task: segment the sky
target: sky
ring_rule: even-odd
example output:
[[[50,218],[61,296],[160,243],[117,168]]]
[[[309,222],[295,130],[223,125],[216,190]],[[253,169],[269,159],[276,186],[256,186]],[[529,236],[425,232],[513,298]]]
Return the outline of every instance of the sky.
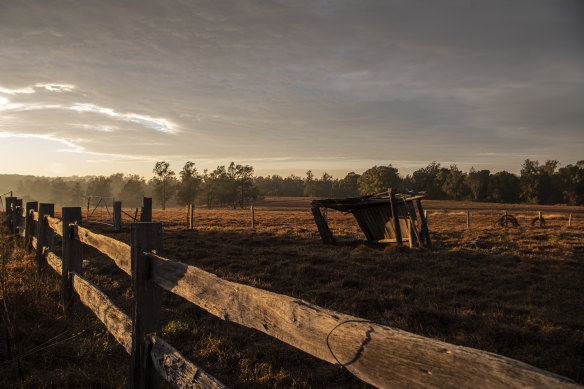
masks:
[[[352,0],[324,1],[189,1],[122,1],[0,0],[0,172],[52,176],[134,173],[150,178],[156,161],[166,160],[177,173],[187,161],[194,161],[200,171],[233,162],[252,165],[256,174],[304,175],[310,168],[317,176],[325,171],[340,179],[350,171],[360,173],[375,165],[392,165],[405,175],[435,160],[445,166],[518,172],[524,159],[558,159],[563,166],[584,158],[584,1],[547,0],[481,1]]]

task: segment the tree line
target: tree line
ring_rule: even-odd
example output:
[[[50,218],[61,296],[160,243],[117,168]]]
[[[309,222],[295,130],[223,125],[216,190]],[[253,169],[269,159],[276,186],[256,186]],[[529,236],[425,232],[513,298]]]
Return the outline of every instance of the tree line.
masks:
[[[390,187],[396,190],[425,191],[427,199],[446,199],[514,203],[555,204],[584,205],[584,160],[560,168],[557,160],[549,160],[542,164],[535,160],[526,159],[522,165],[519,176],[506,171],[494,172],[472,168],[467,172],[462,172],[455,164],[445,168],[435,161],[403,177],[393,165],[374,166],[360,174],[351,172],[342,178],[334,178],[326,172],[316,178],[310,169],[304,177],[293,175],[282,177],[278,175],[254,176],[254,167],[237,164],[222,165],[211,171],[206,169],[200,173],[193,162],[187,161],[177,175],[167,161],[156,162],[153,171],[153,177],[147,180],[139,175],[118,173],[107,176],[75,177],[57,178],[25,176],[18,181],[15,189],[19,196],[66,205],[86,205],[88,196],[114,197],[122,202],[125,207],[140,207],[144,196],[153,197],[154,203],[163,208],[191,204],[209,207],[244,207],[265,196],[353,197],[386,191]]]
[[[561,168],[557,160],[549,160],[542,164],[527,158],[521,166],[520,176],[503,170],[493,173],[489,170],[479,170],[472,168],[467,172],[463,172],[455,164],[445,168],[435,161],[405,176],[400,175],[397,168],[390,165],[373,167],[360,174],[351,172],[341,179],[335,179],[325,172],[320,178],[315,178],[310,169],[304,178],[294,175],[284,178],[277,175],[255,178],[254,183],[260,194],[271,196],[350,197],[383,192],[388,188],[426,192],[427,199],[446,200],[464,200],[511,203],[557,204],[584,205],[584,161],[578,161],[575,165],[570,164]]]

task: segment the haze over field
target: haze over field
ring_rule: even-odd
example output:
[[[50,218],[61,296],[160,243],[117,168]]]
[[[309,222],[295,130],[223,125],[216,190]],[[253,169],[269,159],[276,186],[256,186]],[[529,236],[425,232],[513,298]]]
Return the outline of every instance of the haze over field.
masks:
[[[372,166],[391,164],[407,174],[436,160],[446,166],[455,162],[463,171],[470,168],[517,171],[525,159],[557,159],[569,164],[582,159],[584,140],[584,4],[580,1],[451,1],[429,2],[397,1],[248,1],[244,2],[126,1],[0,1],[0,161],[3,173],[50,175],[137,173],[150,178],[154,161],[167,160],[177,167],[192,159],[200,170],[234,162],[253,165],[257,174],[303,174],[310,168],[317,176],[324,170],[340,178],[350,171],[360,172]]]

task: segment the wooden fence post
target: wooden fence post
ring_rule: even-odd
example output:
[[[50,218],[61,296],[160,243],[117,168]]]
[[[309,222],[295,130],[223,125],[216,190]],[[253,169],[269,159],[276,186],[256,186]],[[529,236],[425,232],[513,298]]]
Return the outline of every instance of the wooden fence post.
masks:
[[[569,216],[568,226],[570,226],[571,228],[572,224],[572,213],[570,213]]]
[[[539,227],[542,227],[542,213],[540,210],[538,214]]]
[[[189,218],[190,228],[193,229],[194,227],[194,209],[195,207],[194,203],[192,204],[191,205]]]
[[[152,198],[144,197],[143,200],[143,205],[140,220],[142,222],[152,222]]]
[[[13,216],[12,209],[12,205],[13,201],[17,198],[10,196],[5,198],[5,208],[6,218],[5,223],[9,230],[13,230],[13,225],[12,214]]]
[[[12,204],[12,210],[13,230],[13,234],[20,238],[20,231],[22,220],[22,210],[23,200],[21,199],[15,198]]]
[[[161,305],[161,289],[152,281],[150,273],[150,259],[143,253],[153,251],[159,252],[162,246],[162,223],[133,223],[131,229],[131,260],[134,301],[132,332],[132,342],[130,384],[130,388],[158,388],[160,384],[160,378],[158,373],[153,367],[145,337],[148,333],[156,333],[160,334],[162,310]]]
[[[26,204],[25,229],[25,235],[24,242],[25,250],[30,250],[31,245],[32,241],[32,237],[34,236],[36,229],[35,223],[33,219],[32,211],[38,211],[38,201],[28,202]]]
[[[509,211],[505,210],[504,219],[504,226],[507,227],[508,223],[508,212]]]
[[[466,224],[467,230],[470,230],[470,210],[467,210],[466,215]]]
[[[120,201],[114,201],[113,204],[113,223],[114,231],[118,232],[121,231],[122,227],[122,202]]]
[[[49,231],[50,229],[44,219],[45,216],[49,216],[54,217],[54,204],[42,203],[39,206],[38,218],[37,227],[37,239],[36,258],[38,270],[40,271],[42,267],[43,259],[43,247],[49,243],[50,239],[50,235]]]
[[[187,213],[186,217],[187,219],[186,223],[187,227],[187,229],[193,229],[194,227],[194,204],[192,204],[188,203],[186,209]]]
[[[255,227],[255,214],[254,205],[252,202],[251,209],[251,228],[254,229]],[[325,219],[326,221],[326,216]]]
[[[82,223],[81,207],[62,207],[62,263],[61,286],[61,301],[64,312],[72,305],[74,293],[73,292],[72,279],[69,272],[74,272],[82,276],[82,262],[83,244],[78,240],[74,238],[77,235],[74,230]],[[70,224],[76,223],[75,226]]]

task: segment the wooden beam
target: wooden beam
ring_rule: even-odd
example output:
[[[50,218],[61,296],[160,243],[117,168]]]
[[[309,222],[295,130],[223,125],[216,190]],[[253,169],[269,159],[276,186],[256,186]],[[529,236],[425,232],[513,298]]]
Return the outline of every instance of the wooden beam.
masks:
[[[83,243],[93,247],[113,259],[117,266],[129,275],[131,275],[131,250],[129,245],[106,236],[94,233],[87,229],[80,226],[74,231],[74,237]]]
[[[476,387],[487,387],[580,388],[573,381],[515,360],[487,352],[446,343],[323,308],[303,300],[224,280],[199,268],[168,260],[153,254],[148,254],[151,260],[151,274],[154,281],[163,288],[184,298],[223,320],[231,321],[258,330],[330,363],[340,363],[361,380],[381,388],[409,387],[413,388]]]
[[[162,245],[162,223],[133,223],[131,229],[131,258],[132,278],[134,297],[134,304],[132,326],[132,345],[130,375],[130,388],[158,388],[160,384],[160,378],[153,366],[151,358],[147,358],[149,354],[146,338],[147,333],[161,333],[162,310],[161,303],[161,288],[151,279],[150,260],[144,253],[154,251],[159,251]]]
[[[143,206],[141,211],[140,220],[142,222],[152,222],[152,198],[144,197],[143,200]]]
[[[391,188],[389,188],[388,191],[390,201],[390,205],[392,216],[392,217],[394,224],[394,228],[396,236],[397,243],[400,247],[402,244],[401,228],[400,226],[399,219],[399,215],[397,209],[396,199],[394,194]]]
[[[176,349],[154,334],[148,334],[147,338],[151,345],[150,354],[154,367],[165,380],[174,386],[180,388],[220,389],[227,388],[221,382],[182,356]]]
[[[39,271],[41,270],[43,261],[43,250],[44,246],[48,246],[50,249],[50,243],[51,239],[49,230],[47,222],[46,216],[54,217],[54,204],[42,203],[39,206],[38,218],[37,227],[37,240],[36,255],[37,267]]]
[[[73,288],[77,293],[82,303],[93,311],[96,316],[102,321],[108,330],[125,349],[129,354],[131,350],[132,340],[132,323],[130,318],[124,313],[102,292],[98,288],[78,274],[73,272],[71,276]]]
[[[429,232],[427,221],[427,215],[426,210],[423,210],[420,199],[416,199],[416,206],[420,217],[421,223],[421,234],[423,238],[424,238],[426,242],[426,246],[430,249],[432,248],[432,244]]]
[[[34,236],[36,229],[36,223],[33,218],[33,212],[38,210],[38,201],[28,202],[26,204],[25,229],[25,234],[24,245],[26,250],[30,250],[32,242],[32,237]]]
[[[322,215],[320,211],[320,207],[316,206],[313,206],[312,209],[313,216],[319,232],[322,240],[326,244],[331,244],[336,245],[336,242],[332,233],[326,221]]]
[[[61,220],[61,219],[56,218],[48,216],[46,216],[47,226],[52,229],[53,233],[59,235],[59,236],[63,236],[63,224]]]
[[[83,244],[75,238],[78,226],[82,223],[82,214],[81,207],[62,207],[62,227],[61,231],[62,241],[62,255],[61,290],[61,305],[64,311],[72,305],[74,296],[71,272],[81,275],[83,274],[82,266]]]
[[[45,247],[44,251],[43,249],[43,254],[49,266],[55,270],[59,276],[62,272],[62,260],[55,254],[47,248]]]
[[[114,231],[118,232],[121,231],[122,227],[122,202],[120,201],[114,201],[113,204],[113,225]]]

